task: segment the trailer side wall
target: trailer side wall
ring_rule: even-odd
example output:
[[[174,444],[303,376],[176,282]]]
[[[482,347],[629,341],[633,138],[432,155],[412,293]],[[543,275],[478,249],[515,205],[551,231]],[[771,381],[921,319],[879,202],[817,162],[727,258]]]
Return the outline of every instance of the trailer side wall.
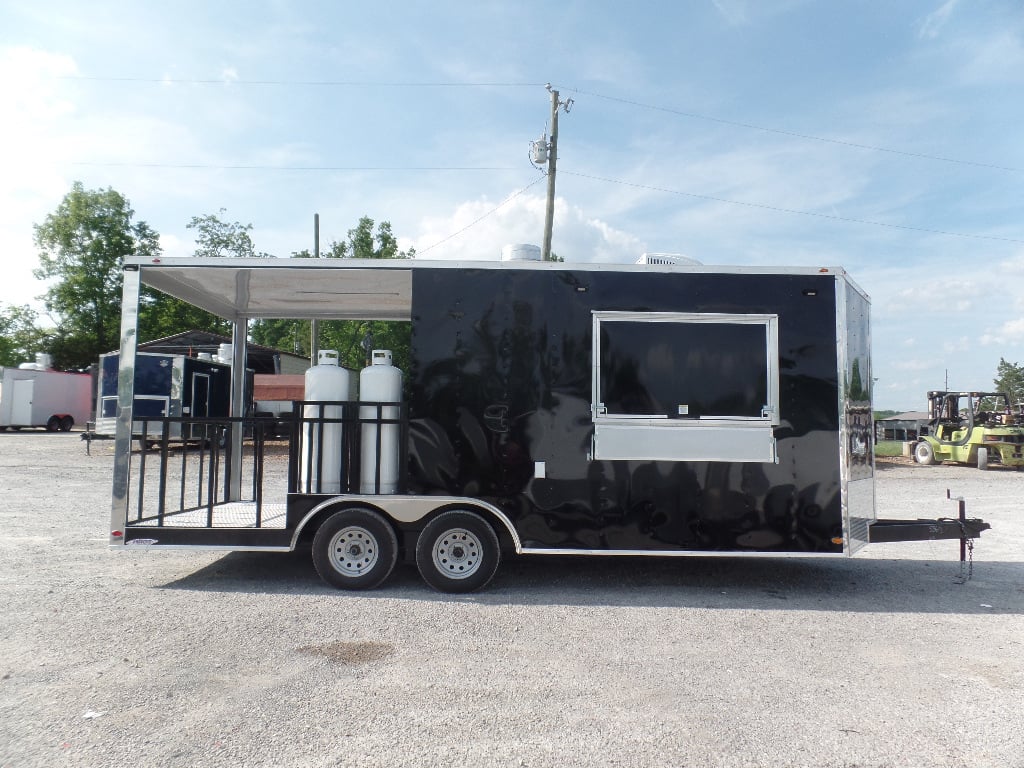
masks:
[[[413,272],[413,333],[410,377],[411,481],[415,492],[479,497],[507,513],[528,549],[758,551],[841,553],[843,532],[839,437],[836,275],[773,275],[464,269]],[[778,424],[774,429],[778,461],[593,461],[594,409],[593,313],[597,312],[778,316]],[[725,377],[729,367],[727,338],[722,337],[721,358],[704,369],[698,359],[689,367],[695,376]],[[688,350],[671,349],[673,375],[678,376]],[[744,408],[764,393],[736,393]],[[645,376],[658,369],[658,359],[646,362]],[[649,344],[645,356],[657,358]],[[704,389],[715,391],[714,379]]]

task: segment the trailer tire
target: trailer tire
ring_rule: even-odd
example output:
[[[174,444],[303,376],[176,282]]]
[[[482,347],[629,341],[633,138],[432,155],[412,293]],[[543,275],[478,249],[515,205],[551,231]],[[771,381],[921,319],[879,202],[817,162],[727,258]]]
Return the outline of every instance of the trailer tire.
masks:
[[[54,415],[49,418],[46,424],[46,430],[51,432],[55,432],[60,430],[61,424],[61,420],[58,416]]]
[[[395,531],[385,518],[373,510],[362,508],[352,508],[335,512],[319,527],[314,537],[312,551],[314,566],[323,580],[336,588],[352,590],[369,589],[379,586],[391,573],[397,561],[398,543]]]
[[[926,441],[920,441],[914,445],[914,458],[916,462],[922,465],[932,465],[935,461],[934,448]]]
[[[443,513],[429,522],[418,537],[416,545],[416,563],[422,577],[427,584],[439,591],[450,593],[466,593],[482,588],[492,579],[500,563],[501,552],[498,538],[492,526],[482,517],[474,512],[459,510],[452,510]]]
[[[67,432],[71,431],[74,425],[74,419],[70,415],[66,415],[60,419],[60,431]]]
[[[979,447],[977,450],[977,465],[978,469],[984,471],[988,469],[988,451],[986,447]]]

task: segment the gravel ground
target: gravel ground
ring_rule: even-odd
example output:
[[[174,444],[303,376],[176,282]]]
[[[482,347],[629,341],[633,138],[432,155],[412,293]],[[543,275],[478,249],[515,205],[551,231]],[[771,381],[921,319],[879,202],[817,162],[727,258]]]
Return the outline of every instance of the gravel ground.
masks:
[[[96,442],[89,457],[77,434],[0,433],[0,766],[451,766],[1024,766],[1024,472],[884,464],[877,479],[880,517],[956,516],[945,489],[968,499],[968,513],[993,523],[977,546],[972,580],[960,586],[957,542],[873,545],[853,559],[525,559],[505,563],[487,592],[450,597],[429,591],[405,565],[378,591],[347,595],[321,584],[307,555],[111,551],[107,546],[112,445]]]

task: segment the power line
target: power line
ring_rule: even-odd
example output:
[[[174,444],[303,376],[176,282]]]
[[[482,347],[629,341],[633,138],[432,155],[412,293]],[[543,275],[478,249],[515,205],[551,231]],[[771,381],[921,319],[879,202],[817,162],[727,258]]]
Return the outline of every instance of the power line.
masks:
[[[156,84],[264,86],[352,87],[383,87],[406,88],[426,87],[435,88],[447,88],[506,87],[510,88],[529,87],[544,87],[545,83],[491,82],[371,81],[317,80],[243,79],[225,78],[154,78],[74,75],[57,75],[53,79],[76,81],[139,83]]]
[[[927,233],[965,238],[1016,243],[1024,243],[1024,239],[1020,239],[931,229],[821,213],[787,208],[765,204],[741,201],[642,184],[570,171],[562,170],[561,172],[572,176],[637,188],[704,200],[791,214],[807,216],[831,220]]]
[[[543,176],[539,176],[532,182],[507,197],[495,207],[468,224],[464,227],[421,251],[417,251],[417,254],[425,253],[437,247],[461,234],[496,212],[516,198],[546,178]]]
[[[909,157],[962,165],[1014,172],[1024,172],[1023,168],[960,159],[894,149],[885,147],[829,138],[787,130],[768,127],[745,122],[731,120],[615,97],[577,89],[567,88],[566,90],[582,95],[665,113],[727,125],[825,143],[892,154]]]
[[[156,78],[74,75],[57,75],[53,79],[75,81],[197,85],[280,86],[313,87],[443,88],[521,88],[544,87],[548,83],[517,82],[390,81],[251,79],[215,78]],[[823,143],[940,162],[1019,173],[1024,172],[1022,168],[909,151],[798,132],[712,116],[574,88],[563,88],[572,93],[678,116]]]
[[[286,166],[226,164],[168,163],[77,161],[68,163],[73,166],[96,167],[153,168],[203,170],[309,171],[457,171],[500,171],[519,170],[515,167],[446,166]]]

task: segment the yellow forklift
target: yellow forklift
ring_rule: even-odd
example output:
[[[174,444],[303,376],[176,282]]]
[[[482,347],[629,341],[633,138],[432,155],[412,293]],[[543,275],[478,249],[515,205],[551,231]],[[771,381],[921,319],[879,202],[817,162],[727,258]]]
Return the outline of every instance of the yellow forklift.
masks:
[[[1024,418],[1019,409],[1013,410],[1007,393],[930,391],[928,395],[930,421],[927,435],[922,435],[914,447],[914,457],[918,464],[928,465],[945,461],[974,465],[983,470],[994,464],[1017,468],[1024,467]]]

